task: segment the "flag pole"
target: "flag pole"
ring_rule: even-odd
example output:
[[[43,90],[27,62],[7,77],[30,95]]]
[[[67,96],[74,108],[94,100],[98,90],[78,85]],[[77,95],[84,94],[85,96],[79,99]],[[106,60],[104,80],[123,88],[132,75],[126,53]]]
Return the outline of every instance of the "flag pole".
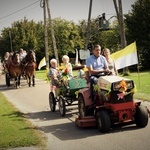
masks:
[[[137,67],[138,69],[138,76],[139,88],[140,90],[140,77],[139,66],[139,62]]]
[[[138,76],[138,80],[139,88],[140,90],[140,74],[139,67],[140,69],[139,60],[138,50],[137,52],[137,61],[138,59],[137,63],[138,61],[137,66]],[[135,43],[136,45],[136,40]],[[137,50],[137,45],[136,48]]]

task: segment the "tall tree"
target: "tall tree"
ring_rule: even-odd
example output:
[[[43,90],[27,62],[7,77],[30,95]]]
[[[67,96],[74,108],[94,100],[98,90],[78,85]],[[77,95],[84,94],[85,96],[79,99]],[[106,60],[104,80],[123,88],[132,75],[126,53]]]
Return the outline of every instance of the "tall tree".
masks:
[[[138,49],[139,59],[140,57],[140,62],[143,68],[146,69],[150,69],[150,64],[149,66],[150,58],[150,29],[149,31],[150,25],[150,0],[137,0],[132,6],[132,10],[128,15],[127,13],[125,21],[127,28],[128,42],[130,43],[134,41],[136,41]]]
[[[61,56],[65,54],[68,54],[69,52],[74,53],[74,48],[78,46],[82,46],[83,44],[82,40],[79,34],[79,28],[74,22],[65,20],[66,19],[57,18],[53,20],[55,34],[57,46],[59,56]],[[50,44],[50,55],[54,54],[53,53],[52,41]],[[51,40],[51,37],[50,38]]]

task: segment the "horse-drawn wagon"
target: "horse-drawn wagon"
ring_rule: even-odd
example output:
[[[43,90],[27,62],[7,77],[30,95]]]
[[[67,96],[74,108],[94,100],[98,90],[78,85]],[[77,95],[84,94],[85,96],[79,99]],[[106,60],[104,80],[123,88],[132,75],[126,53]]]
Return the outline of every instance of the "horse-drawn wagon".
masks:
[[[78,100],[77,97],[78,93],[78,89],[79,90],[83,88],[87,87],[87,82],[84,77],[74,77],[69,80],[68,81],[68,88],[66,88],[65,84],[64,86],[63,80],[60,80],[60,86],[55,87],[54,89],[49,92],[49,102],[50,108],[52,112],[55,112],[56,108],[57,101],[58,103],[59,111],[61,116],[65,116],[66,112],[66,107],[68,106],[75,105],[79,105],[72,102],[74,102]],[[78,67],[74,67],[73,70],[76,70],[81,69],[85,66],[80,66]]]
[[[31,77],[33,82],[33,86],[35,85],[34,76],[36,65],[35,60],[36,62],[35,57],[35,55],[31,49],[27,54],[23,61],[21,61],[20,56],[18,52],[14,52],[8,57],[7,61],[4,62],[4,66],[5,78],[6,84],[9,88],[10,84],[10,81],[13,80],[14,80],[14,85],[16,88],[20,88],[21,87],[20,84],[20,80],[22,75],[25,75],[26,79],[28,79],[28,83],[30,87],[31,83]]]

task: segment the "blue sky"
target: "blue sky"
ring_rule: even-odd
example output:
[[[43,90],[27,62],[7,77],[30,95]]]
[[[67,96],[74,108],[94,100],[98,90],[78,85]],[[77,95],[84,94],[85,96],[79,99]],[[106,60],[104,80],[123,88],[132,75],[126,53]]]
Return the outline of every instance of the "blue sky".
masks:
[[[0,32],[5,27],[11,27],[11,24],[15,21],[21,20],[25,17],[29,20],[33,19],[34,21],[38,21],[43,20],[43,10],[40,6],[40,0],[0,0]],[[77,23],[78,23],[78,21],[83,19],[87,19],[88,17],[89,6],[90,0],[49,0],[51,14],[52,18],[56,18],[59,17],[63,18],[67,20],[71,20]],[[108,19],[112,16],[116,14],[113,2],[113,0],[93,0],[92,11],[91,18],[95,18],[103,13],[106,13],[106,19]],[[128,13],[131,9],[131,5],[137,0],[122,0],[123,13]]]

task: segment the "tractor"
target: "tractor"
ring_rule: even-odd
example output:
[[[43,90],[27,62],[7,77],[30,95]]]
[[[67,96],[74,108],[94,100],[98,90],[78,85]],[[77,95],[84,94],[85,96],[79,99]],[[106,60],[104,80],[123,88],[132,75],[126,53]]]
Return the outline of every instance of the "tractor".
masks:
[[[79,127],[84,127],[97,126],[99,131],[102,132],[109,132],[111,128],[112,128],[116,125],[136,124],[137,127],[142,128],[147,126],[148,122],[148,112],[146,107],[141,105],[141,101],[135,101],[133,97],[134,94],[136,90],[133,80],[124,77],[118,76],[111,76],[105,75],[107,76],[101,76],[99,77],[97,82],[94,86],[94,96],[92,100],[91,96],[90,89],[89,87],[81,89],[78,92],[78,106],[79,114],[78,116],[75,120],[76,125]]]

